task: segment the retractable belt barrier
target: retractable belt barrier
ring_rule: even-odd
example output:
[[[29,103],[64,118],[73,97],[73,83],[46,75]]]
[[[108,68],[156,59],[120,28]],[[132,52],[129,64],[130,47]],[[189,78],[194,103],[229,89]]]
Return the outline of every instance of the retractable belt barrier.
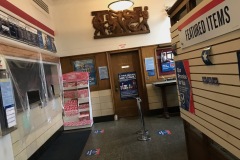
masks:
[[[148,130],[146,130],[145,125],[144,117],[142,113],[142,111],[141,104],[140,104],[142,101],[140,97],[136,97],[138,109],[139,111],[139,115],[141,123],[141,128],[138,132],[137,130],[137,134],[141,135],[138,137],[139,142],[140,141],[147,141],[151,140],[151,138],[149,134]]]

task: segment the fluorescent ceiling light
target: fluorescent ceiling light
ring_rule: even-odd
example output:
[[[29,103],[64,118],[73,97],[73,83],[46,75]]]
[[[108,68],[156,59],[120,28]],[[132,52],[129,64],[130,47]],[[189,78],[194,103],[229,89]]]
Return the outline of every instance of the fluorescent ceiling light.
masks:
[[[132,6],[133,6],[134,3],[130,0],[119,0],[115,1],[109,4],[108,7],[109,9],[117,11],[122,10],[128,9]]]

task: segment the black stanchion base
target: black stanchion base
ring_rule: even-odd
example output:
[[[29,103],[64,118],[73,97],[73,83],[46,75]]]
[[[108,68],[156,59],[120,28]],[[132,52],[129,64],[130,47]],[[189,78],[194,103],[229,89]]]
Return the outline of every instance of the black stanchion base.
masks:
[[[151,137],[150,136],[146,134],[143,134],[139,136],[138,139],[140,141],[147,141],[151,140]]]
[[[135,133],[138,134],[143,135],[144,133],[144,131],[142,130],[140,130]],[[147,136],[149,134],[148,130],[146,130],[145,133]]]

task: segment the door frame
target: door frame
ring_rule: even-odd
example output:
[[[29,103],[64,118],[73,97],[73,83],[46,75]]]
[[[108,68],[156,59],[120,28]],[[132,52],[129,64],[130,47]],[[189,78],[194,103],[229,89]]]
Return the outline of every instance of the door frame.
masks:
[[[115,102],[114,95],[115,90],[114,81],[113,83],[114,79],[113,72],[111,67],[112,65],[111,59],[111,55],[116,54],[123,53],[123,54],[127,52],[133,51],[137,51],[140,68],[141,76],[141,81],[140,85],[142,85],[142,90],[147,94],[143,94],[143,97],[141,97],[142,101],[141,105],[143,112],[143,114],[145,114],[149,112],[149,108],[147,92],[146,83],[144,75],[143,60],[142,56],[141,55],[141,49],[139,48],[134,48],[130,49],[126,49],[118,51],[112,51],[106,52],[107,56],[108,65],[109,73],[110,82],[111,92],[114,108],[114,114],[116,114],[115,110],[116,104],[116,100]]]

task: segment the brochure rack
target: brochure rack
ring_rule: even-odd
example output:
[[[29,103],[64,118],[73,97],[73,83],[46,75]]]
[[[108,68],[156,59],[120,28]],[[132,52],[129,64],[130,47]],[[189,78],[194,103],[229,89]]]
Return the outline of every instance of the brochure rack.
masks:
[[[63,95],[64,111],[63,109],[64,117],[63,116],[64,123],[64,130],[68,130],[75,129],[91,127],[93,123],[92,112],[90,96],[89,81],[89,73],[87,72],[72,72],[64,74],[63,75],[63,88],[64,92]]]

